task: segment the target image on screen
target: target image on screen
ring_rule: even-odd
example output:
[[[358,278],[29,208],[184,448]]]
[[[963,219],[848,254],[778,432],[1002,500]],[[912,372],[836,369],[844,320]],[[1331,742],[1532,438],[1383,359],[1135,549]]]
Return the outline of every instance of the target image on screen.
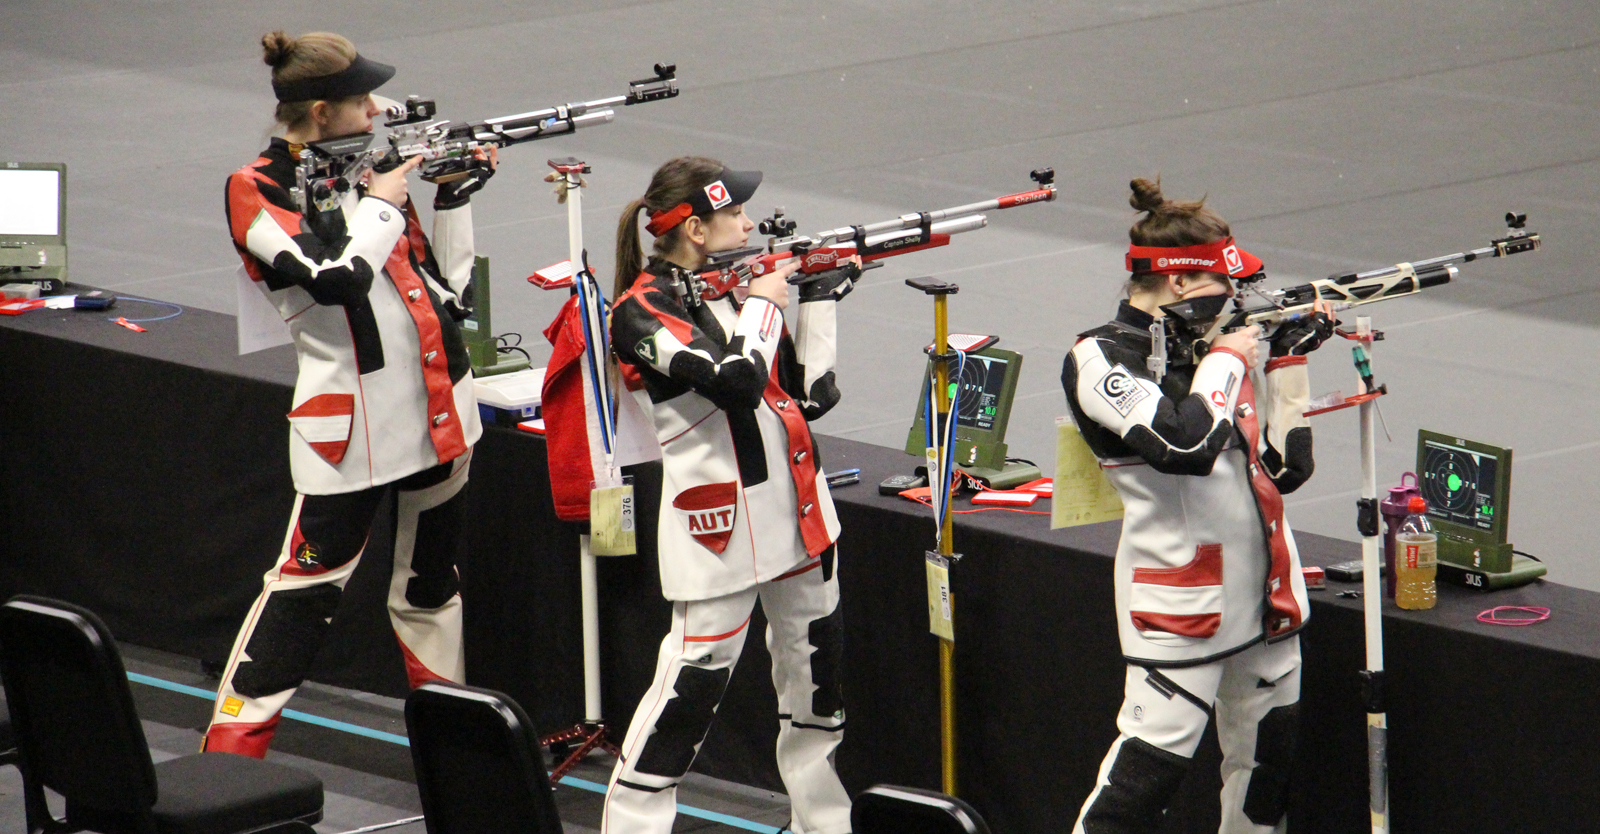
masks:
[[[1491,528],[1496,510],[1493,488],[1497,462],[1495,457],[1445,445],[1435,441],[1426,443],[1424,470],[1420,477],[1422,493],[1432,513],[1443,520],[1484,530]]]
[[[1510,450],[1423,430],[1419,432],[1417,473],[1420,490],[1429,507],[1429,517],[1440,529],[1484,543],[1503,541],[1506,523],[1510,470]]]

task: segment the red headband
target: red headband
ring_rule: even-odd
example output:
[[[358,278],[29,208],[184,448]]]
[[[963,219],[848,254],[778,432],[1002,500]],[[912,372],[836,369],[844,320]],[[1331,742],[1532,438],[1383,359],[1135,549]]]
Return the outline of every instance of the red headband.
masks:
[[[659,237],[682,223],[693,214],[694,208],[687,202],[683,202],[669,210],[660,212],[649,212],[647,229],[654,237]]]
[[[1133,273],[1164,273],[1211,272],[1234,278],[1247,278],[1262,271],[1263,265],[1259,258],[1239,248],[1231,236],[1218,241],[1183,247],[1159,247],[1130,245],[1126,260],[1126,268]]]

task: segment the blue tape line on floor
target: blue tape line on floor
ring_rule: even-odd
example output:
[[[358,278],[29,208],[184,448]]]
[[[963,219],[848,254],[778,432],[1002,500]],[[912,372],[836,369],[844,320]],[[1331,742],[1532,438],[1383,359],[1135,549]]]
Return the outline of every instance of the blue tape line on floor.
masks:
[[[409,740],[404,736],[371,729],[286,708],[282,713],[284,717],[332,729],[409,747]],[[770,825],[760,824],[729,815],[679,804],[677,809],[681,814],[720,823],[730,827],[769,834],[779,830]],[[215,701],[216,693],[202,688],[180,684],[129,671],[126,675],[130,681],[166,690]],[[567,776],[560,779],[560,784],[602,794],[607,792],[607,785]]]

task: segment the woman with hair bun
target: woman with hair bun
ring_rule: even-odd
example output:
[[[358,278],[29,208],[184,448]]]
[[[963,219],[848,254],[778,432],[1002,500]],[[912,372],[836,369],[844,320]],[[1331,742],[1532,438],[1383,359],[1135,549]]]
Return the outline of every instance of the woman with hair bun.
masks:
[[[852,289],[860,261],[800,287],[796,335],[791,339],[782,315],[790,300],[787,279],[801,266],[797,259],[750,281],[747,293],[697,275],[711,253],[743,247],[754,224],[743,213],[762,177],[760,172],[730,170],[715,160],[685,156],[660,166],[643,197],[626,206],[619,225],[617,291],[611,338],[626,386],[651,419],[662,450],[664,475],[658,534],[658,555],[663,594],[673,603],[671,627],[661,646],[655,678],[632,719],[607,793],[602,834],[667,834],[673,829],[676,787],[691,767],[742,650],[754,604],[762,602],[779,710],[777,764],[791,801],[791,830],[797,834],[846,834],[850,829],[850,803],[831,762],[846,722],[839,681],[843,646],[835,556],[839,525],[808,425],[835,405],[835,303]],[[646,262],[639,243],[639,213],[654,239],[654,253]]]
[[[280,133],[257,159],[228,177],[225,207],[228,225],[245,272],[286,321],[297,352],[299,373],[288,418],[290,467],[297,494],[283,547],[231,650],[202,749],[264,757],[283,707],[308,673],[383,501],[395,515],[389,611],[412,687],[440,679],[463,682],[464,670],[456,558],[463,544],[464,492],[472,446],[481,433],[468,357],[457,323],[469,311],[468,284],[474,253],[469,197],[493,172],[493,159],[464,179],[439,186],[435,198],[432,242],[424,235],[405,178],[422,160],[415,158],[348,191],[332,209],[303,211],[297,191],[297,159],[320,141],[370,132],[379,109],[370,94],[394,74],[394,68],[362,57],[345,37],[320,31],[292,38],[277,30],[262,37],[264,60],[271,67]]]
[[[1130,229],[1128,296],[1110,323],[1082,334],[1063,365],[1062,383],[1076,424],[1124,503],[1125,515],[1114,567],[1115,597],[1121,649],[1128,666],[1119,730],[1073,831],[1089,834],[1141,834],[1162,830],[1163,816],[1213,715],[1223,753],[1222,833],[1283,831],[1297,730],[1301,662],[1298,635],[1310,613],[1300,563],[1280,496],[1299,487],[1313,472],[1305,356],[1332,333],[1333,321],[1324,309],[1273,334],[1259,395],[1252,373],[1259,361],[1257,328],[1217,336],[1190,362],[1171,364],[1160,377],[1146,364],[1153,351],[1153,329],[1182,301],[1216,308],[1236,291],[1231,280],[1256,277],[1262,262],[1235,244],[1228,224],[1202,201],[1168,201],[1155,180],[1135,179],[1130,204],[1144,214]]]

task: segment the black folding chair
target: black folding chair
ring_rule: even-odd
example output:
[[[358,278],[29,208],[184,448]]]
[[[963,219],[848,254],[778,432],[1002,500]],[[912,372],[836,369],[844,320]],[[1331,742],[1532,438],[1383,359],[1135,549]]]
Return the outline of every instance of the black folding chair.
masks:
[[[555,806],[536,731],[519,705],[507,695],[486,689],[433,683],[422,686],[408,696],[405,713],[418,788],[429,834],[560,834],[564,831]]]
[[[322,818],[323,791],[320,779],[293,768],[226,753],[193,754],[154,765],[133,702],[122,660],[108,629],[95,614],[75,605],[37,597],[17,596],[0,608],[0,676],[7,694],[24,775],[31,784],[59,792],[66,800],[64,824],[28,797],[30,833],[87,830],[112,834],[262,834],[269,832],[312,834],[311,824]]]
[[[852,805],[851,820],[854,834],[991,834],[988,826],[971,806],[956,798],[935,791],[878,784],[857,795]]]

